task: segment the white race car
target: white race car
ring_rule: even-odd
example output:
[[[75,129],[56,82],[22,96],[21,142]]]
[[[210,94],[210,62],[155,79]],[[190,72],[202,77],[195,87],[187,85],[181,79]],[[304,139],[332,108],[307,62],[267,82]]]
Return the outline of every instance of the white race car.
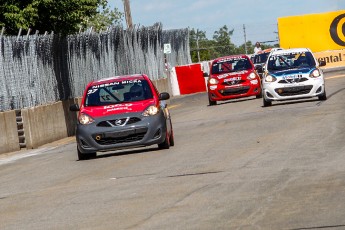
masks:
[[[266,71],[262,79],[263,101],[263,105],[264,107],[272,105],[272,101],[278,101],[305,98],[317,97],[321,100],[325,100],[327,99],[325,87],[325,83],[323,73],[319,67],[326,65],[327,64],[323,61],[318,62],[311,51],[306,48],[298,48],[294,49],[285,49],[271,52],[266,63]]]

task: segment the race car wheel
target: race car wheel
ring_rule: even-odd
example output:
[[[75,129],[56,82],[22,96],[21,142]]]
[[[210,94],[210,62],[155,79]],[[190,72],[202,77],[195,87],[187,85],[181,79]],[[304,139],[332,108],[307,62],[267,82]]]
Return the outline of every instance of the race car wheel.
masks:
[[[318,96],[319,100],[323,100],[321,101],[326,100],[327,100],[326,90],[325,89],[324,93]]]
[[[259,98],[262,98],[262,91],[259,91],[261,92],[257,95],[256,96],[257,100]]]
[[[216,105],[218,103],[215,101],[210,100],[210,99],[209,97],[209,105],[212,106]]]
[[[271,106],[272,105],[272,101],[269,101],[265,100],[264,96],[263,99],[263,106],[266,107]]]
[[[79,149],[80,148],[77,148],[78,156],[78,160],[87,160],[93,158],[97,157],[96,156],[96,152],[88,153],[81,153]]]
[[[169,138],[170,144],[170,146],[174,146],[174,135],[172,125],[171,126],[171,133]],[[170,123],[171,125],[171,120]]]
[[[168,133],[167,131],[165,139],[162,143],[158,144],[158,148],[161,149],[169,149],[170,147],[170,140],[168,134]]]

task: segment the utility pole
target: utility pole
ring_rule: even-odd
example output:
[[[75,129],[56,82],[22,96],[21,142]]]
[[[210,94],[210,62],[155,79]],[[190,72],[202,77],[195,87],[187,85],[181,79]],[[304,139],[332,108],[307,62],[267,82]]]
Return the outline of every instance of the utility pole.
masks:
[[[196,37],[197,51],[198,62],[200,63],[200,59],[199,46],[199,30],[197,29]]]
[[[124,8],[125,17],[127,26],[127,29],[133,28],[131,27],[133,26],[131,14],[130,4],[129,0],[123,0]]]
[[[246,33],[245,24],[243,24],[244,38],[244,40],[245,44],[244,42],[245,50],[245,54],[247,54],[247,46],[246,42],[247,44],[246,37]]]

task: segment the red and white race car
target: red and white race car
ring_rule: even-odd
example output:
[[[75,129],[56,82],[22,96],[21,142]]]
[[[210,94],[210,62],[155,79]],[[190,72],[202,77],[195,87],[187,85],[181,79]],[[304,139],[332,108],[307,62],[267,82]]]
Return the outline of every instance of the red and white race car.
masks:
[[[87,86],[80,105],[75,104],[70,107],[70,111],[79,111],[76,133],[78,159],[82,160],[95,157],[97,151],[104,151],[147,146],[157,144],[159,148],[168,148],[174,145],[174,139],[171,118],[165,100],[169,99],[169,94],[165,92],[159,93],[149,78],[143,74],[137,75],[119,76],[90,82]]]
[[[261,81],[260,77],[256,71],[253,64],[247,55],[233,55],[231,56],[221,57],[214,60],[211,65],[209,78],[207,84],[208,91],[209,105],[216,105],[217,101],[221,101],[238,98],[245,97],[255,96],[258,98],[262,98],[261,85]]]

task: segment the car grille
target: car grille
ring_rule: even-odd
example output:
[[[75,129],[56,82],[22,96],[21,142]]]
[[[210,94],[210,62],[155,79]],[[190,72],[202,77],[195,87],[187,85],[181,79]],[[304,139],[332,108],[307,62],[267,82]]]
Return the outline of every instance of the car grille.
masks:
[[[230,88],[222,90],[218,90],[220,91],[218,92],[224,96],[235,95],[244,94],[248,92],[250,88],[249,86],[241,86],[243,87]]]
[[[96,142],[101,145],[110,145],[124,143],[128,143],[136,141],[138,141],[142,140],[145,134],[134,134],[136,135],[131,135],[127,137],[117,138],[105,138],[101,140],[97,141]]]
[[[122,132],[106,133],[95,135],[93,137],[96,142],[101,145],[109,145],[125,143],[129,143],[138,141],[142,140],[147,132],[148,128],[141,128],[134,130],[130,130]],[[101,138],[97,138],[97,136],[99,137]]]
[[[126,117],[128,118],[124,118],[112,120],[103,121],[97,124],[98,127],[108,127],[123,126],[128,125],[141,121],[141,119],[137,117]]]
[[[279,88],[275,89],[275,91],[278,95],[283,96],[291,96],[307,94],[310,92],[313,87],[312,85],[308,85],[306,86],[299,86],[293,87]]]
[[[298,83],[303,82],[308,80],[308,78],[305,78],[301,77],[303,75],[297,75],[300,77],[290,79],[282,79],[277,83],[285,84],[294,83]]]
[[[241,84],[246,81],[244,80],[235,80],[231,81],[224,82],[221,84],[227,86],[232,85],[236,85]]]

